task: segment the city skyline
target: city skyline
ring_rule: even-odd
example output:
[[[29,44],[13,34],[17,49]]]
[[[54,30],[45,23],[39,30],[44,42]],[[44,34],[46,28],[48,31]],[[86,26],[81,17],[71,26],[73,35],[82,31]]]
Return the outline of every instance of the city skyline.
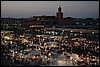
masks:
[[[66,17],[83,18],[88,18],[86,17],[95,18],[99,18],[99,1],[1,1],[1,17],[5,17],[20,18],[28,18],[34,16],[40,16],[44,15],[49,16],[47,15],[52,16],[56,16],[57,8],[58,10],[59,5],[61,5],[62,9],[62,11],[64,15],[63,17],[65,18]]]

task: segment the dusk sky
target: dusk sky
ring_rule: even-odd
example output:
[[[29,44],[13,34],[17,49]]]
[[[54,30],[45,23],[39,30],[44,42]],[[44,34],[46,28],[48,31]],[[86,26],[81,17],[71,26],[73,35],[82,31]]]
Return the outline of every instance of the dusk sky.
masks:
[[[33,16],[40,16],[44,15],[55,16],[57,11],[58,6],[61,5],[62,9],[62,10],[64,17],[68,17],[81,18],[91,17],[92,18],[98,18],[99,16],[99,1],[1,1],[1,17],[6,17],[19,18],[23,18],[21,17],[25,18],[29,18]]]

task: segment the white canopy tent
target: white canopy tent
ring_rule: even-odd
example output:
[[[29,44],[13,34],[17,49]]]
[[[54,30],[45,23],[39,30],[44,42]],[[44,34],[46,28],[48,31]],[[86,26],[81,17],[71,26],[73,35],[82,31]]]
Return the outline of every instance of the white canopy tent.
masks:
[[[58,42],[46,42],[46,44],[58,44]]]
[[[40,55],[42,53],[38,50],[34,50],[30,52],[30,55]]]
[[[54,48],[58,47],[58,42],[46,42],[45,44],[49,45],[47,46],[49,47],[53,47]]]
[[[49,37],[51,35],[36,35],[36,37]]]
[[[64,38],[61,36],[51,36],[51,38]]]
[[[31,46],[41,46],[38,44],[34,44]]]

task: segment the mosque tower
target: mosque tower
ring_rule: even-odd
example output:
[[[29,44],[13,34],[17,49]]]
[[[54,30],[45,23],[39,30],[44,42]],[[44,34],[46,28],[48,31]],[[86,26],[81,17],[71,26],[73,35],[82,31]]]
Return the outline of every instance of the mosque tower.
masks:
[[[56,16],[58,19],[62,19],[63,17],[63,13],[61,11],[62,9],[59,5],[58,12],[57,11]]]

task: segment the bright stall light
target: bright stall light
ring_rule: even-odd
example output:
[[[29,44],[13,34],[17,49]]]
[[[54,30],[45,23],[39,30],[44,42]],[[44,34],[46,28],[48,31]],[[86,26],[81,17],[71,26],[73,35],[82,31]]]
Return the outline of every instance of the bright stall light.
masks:
[[[7,36],[4,37],[4,38],[9,40],[10,38]]]

